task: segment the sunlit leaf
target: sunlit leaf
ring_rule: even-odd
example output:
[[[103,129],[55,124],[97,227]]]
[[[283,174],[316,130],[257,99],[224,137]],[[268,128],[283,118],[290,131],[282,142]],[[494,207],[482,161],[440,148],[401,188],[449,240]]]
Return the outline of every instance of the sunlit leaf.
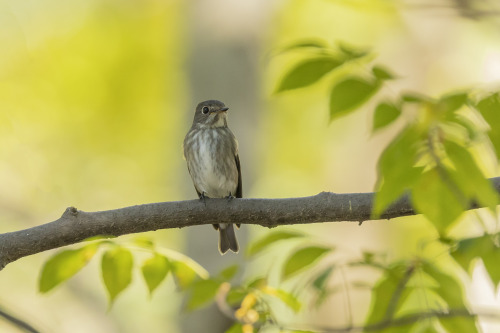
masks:
[[[198,276],[195,270],[189,265],[185,262],[181,261],[174,261],[170,260],[170,266],[176,283],[178,287],[182,290],[184,290],[192,285],[192,283],[196,280]]]
[[[304,248],[300,249],[293,253],[285,262],[282,274],[282,278],[286,279],[292,276],[298,272],[310,266],[315,263],[318,259],[333,250],[330,248],[316,246],[312,246]]]
[[[448,118],[448,121],[457,125],[463,128],[466,131],[468,138],[466,139],[471,140],[475,140],[479,137],[480,133],[480,131],[477,126],[473,123],[467,118],[463,116],[458,113],[453,113],[453,115]]]
[[[284,47],[279,50],[277,54],[295,50],[306,49],[310,48],[313,49],[319,49],[319,50],[327,48],[329,46],[324,41],[318,40],[314,40],[310,39],[312,40],[302,40]]]
[[[496,151],[497,158],[500,158],[500,93],[497,92],[483,99],[478,103],[476,107],[480,112],[483,117],[490,126],[490,130],[488,133],[490,139]]]
[[[166,277],[170,269],[169,261],[165,256],[155,253],[152,257],[144,262],[142,268],[142,273],[145,281],[151,294]]]
[[[396,77],[385,68],[381,66],[376,66],[372,68],[372,71],[375,77],[380,80],[390,80],[395,78]]]
[[[466,309],[465,298],[462,286],[455,276],[447,274],[434,265],[426,261],[423,266],[423,271],[431,277],[437,282],[437,286],[434,288],[437,294],[447,303],[449,308],[460,309]],[[458,317],[456,318],[440,318],[440,323],[450,332],[477,332],[476,321],[474,317]]]
[[[417,153],[422,141],[419,132],[413,127],[407,127],[394,139],[382,153],[378,163],[379,180],[380,186],[375,196],[373,210],[372,214],[374,218],[378,217],[386,210],[389,205],[414,186],[423,172],[421,167],[414,167],[417,159]]]
[[[231,288],[227,295],[226,300],[227,304],[234,305],[241,304],[241,303],[248,293],[249,292],[245,289],[241,288]]]
[[[358,77],[350,77],[338,83],[332,88],[330,96],[330,121],[347,114],[364,103],[377,91],[380,86],[379,81],[371,81]]]
[[[401,114],[401,110],[393,104],[388,102],[381,102],[376,108],[374,113],[373,126],[373,132],[386,126],[390,124],[396,120]]]
[[[452,114],[455,111],[459,109],[467,103],[468,99],[468,93],[464,92],[459,92],[457,93],[449,94],[442,97],[438,102],[438,110],[448,115]]]
[[[433,100],[425,95],[413,92],[408,92],[403,94],[401,99],[402,99],[403,102],[412,103],[428,103],[433,102]]]
[[[243,331],[242,324],[240,323],[235,323],[235,324],[231,326],[228,330],[225,331],[225,333],[244,333]]]
[[[288,231],[284,230],[284,231],[273,232],[268,234],[264,237],[259,239],[251,244],[248,248],[247,253],[248,256],[252,256],[258,254],[269,246],[280,240],[284,240],[292,238],[303,237],[304,235],[303,233],[296,231]]]
[[[446,273],[440,269],[435,265],[428,262],[424,262],[422,266],[423,271],[426,273],[437,282],[436,286],[434,288],[437,294],[447,303],[450,308],[465,308],[465,300],[462,286],[455,276]]]
[[[467,195],[472,200],[476,200],[482,206],[489,207],[494,213],[499,202],[498,192],[497,194],[490,181],[486,178],[474,159],[467,149],[451,141],[447,141],[444,145],[448,156],[455,166],[456,175],[453,179],[463,193]]]
[[[494,285],[497,286],[500,282],[500,247],[497,246],[493,238],[493,235],[486,235],[478,237],[470,238],[461,240],[457,243],[456,248],[451,252],[451,256],[459,263],[464,270],[472,273],[471,263],[476,259],[482,259],[485,267]]]
[[[98,244],[89,244],[79,249],[71,250],[64,250],[57,253],[53,256],[44,264],[39,281],[39,291],[43,293],[47,292],[59,284],[65,281],[74,275],[79,271],[92,259],[98,248]]]
[[[475,333],[479,332],[477,326],[475,317],[472,313],[468,316],[459,316],[452,318],[439,318],[439,321],[444,328],[445,328],[447,332],[460,332]]]
[[[412,196],[412,201],[417,211],[428,218],[440,232],[445,231],[462,213],[465,209],[464,203],[460,199],[462,194],[458,192],[459,188],[453,187],[453,184],[448,183],[447,179],[443,179],[438,170],[434,168],[422,174],[417,184],[413,187]]]
[[[111,249],[110,249],[104,253],[101,264],[103,280],[110,297],[110,306],[118,295],[131,283],[132,279],[133,257],[129,250],[122,247],[117,246]]]
[[[295,312],[299,311],[301,307],[301,304],[299,300],[293,295],[281,289],[277,289],[267,286],[261,290],[267,294],[278,298],[286,305]]]
[[[277,89],[277,92],[300,88],[310,85],[318,81],[325,75],[343,63],[341,60],[331,57],[322,56],[306,60],[300,63],[290,70],[281,81]]]
[[[207,305],[214,300],[218,290],[222,282],[211,279],[205,280],[198,280],[191,285],[190,292],[190,297],[186,307],[190,310],[193,310]]]
[[[338,42],[338,47],[341,52],[348,57],[352,59],[360,58],[364,56],[369,54],[370,51],[367,49],[357,48],[344,42]]]
[[[398,264],[393,267],[386,270],[385,274],[379,279],[372,291],[372,294],[370,310],[366,324],[373,324],[378,323],[385,319],[388,319],[387,316],[392,317],[401,307],[410,294],[410,290],[405,285],[408,281],[410,276],[416,272],[403,264]],[[396,294],[397,291],[400,294]],[[389,309],[391,313],[388,313]]]
[[[332,272],[335,267],[333,266],[329,266],[324,270],[314,279],[313,283],[313,287],[321,291],[326,289],[326,285],[329,278]]]
[[[220,272],[219,275],[223,280],[228,281],[232,279],[238,271],[239,270],[239,266],[237,265],[231,265]]]
[[[265,287],[267,284],[267,278],[265,277],[258,277],[248,283],[248,287],[250,288],[254,288],[259,289]]]

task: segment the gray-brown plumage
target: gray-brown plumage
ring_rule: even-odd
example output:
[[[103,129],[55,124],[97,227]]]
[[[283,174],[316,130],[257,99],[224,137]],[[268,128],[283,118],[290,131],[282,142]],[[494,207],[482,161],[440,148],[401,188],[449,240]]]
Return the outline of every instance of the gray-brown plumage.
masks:
[[[187,162],[188,169],[199,197],[203,200],[207,198],[223,198],[242,197],[241,171],[238,153],[238,144],[235,137],[227,125],[227,108],[222,102],[215,100],[200,102],[196,108],[193,123],[184,140],[184,156]],[[233,224],[221,224],[213,224],[215,229],[219,231],[219,250],[222,255],[230,250],[236,253],[240,250],[235,234]]]

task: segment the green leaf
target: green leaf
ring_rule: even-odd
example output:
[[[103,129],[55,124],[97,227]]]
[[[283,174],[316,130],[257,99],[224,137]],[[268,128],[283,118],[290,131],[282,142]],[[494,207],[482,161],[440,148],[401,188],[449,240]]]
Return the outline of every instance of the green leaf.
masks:
[[[319,49],[324,49],[328,47],[328,45],[323,41],[310,39],[312,40],[302,40],[284,47],[279,50],[278,54],[286,52],[295,50],[308,48]]]
[[[500,265],[498,264],[500,261],[500,247],[497,246],[492,235],[483,235],[485,236],[464,239],[459,241],[455,249],[451,252],[451,256],[459,263],[464,270],[472,273],[471,264],[475,259],[482,259],[485,267],[494,285],[497,286],[500,282]]]
[[[122,247],[117,246],[104,253],[101,264],[103,280],[110,297],[110,307],[118,295],[130,284],[132,279],[133,257],[129,250]]]
[[[297,298],[293,295],[281,289],[277,289],[267,286],[261,290],[267,294],[278,298],[286,305],[296,313],[299,312],[300,308],[301,308],[301,304]]]
[[[395,76],[382,66],[376,66],[372,68],[372,71],[375,77],[380,80],[390,80],[395,78]]]
[[[434,288],[437,294],[447,303],[450,308],[465,308],[465,300],[463,290],[461,285],[455,276],[447,274],[441,270],[436,266],[428,262],[424,262],[422,266],[423,271],[426,273],[437,282],[436,286]]]
[[[407,92],[402,95],[402,100],[403,102],[412,103],[433,103],[433,100],[429,97],[425,96],[425,95],[413,92]]]
[[[240,304],[247,295],[249,293],[247,290],[240,287],[241,288],[231,288],[228,293],[226,298],[226,302],[232,306],[235,306]]]
[[[466,316],[461,317],[447,318],[439,318],[439,321],[444,328],[445,328],[447,332],[460,332],[475,333],[479,332],[477,328],[475,316],[471,313],[470,317],[464,317]]]
[[[366,324],[373,324],[378,323],[390,317],[400,309],[410,294],[410,288],[405,287],[411,275],[416,273],[404,264],[399,263],[386,270],[385,274],[379,279],[372,291],[372,294],[370,310]],[[399,292],[399,296],[398,298],[395,292]],[[390,309],[391,313],[387,313]]]
[[[378,178],[379,187],[378,191],[375,195],[373,210],[372,214],[374,218],[378,218],[387,208],[393,202],[414,186],[422,174],[422,167],[414,167],[417,157],[417,153],[421,144],[421,134],[413,127],[407,127],[394,139],[382,153],[378,163]]]
[[[374,113],[373,126],[372,132],[382,128],[390,124],[396,120],[401,114],[401,110],[397,107],[391,103],[387,102],[381,102],[376,108]]]
[[[211,279],[205,280],[199,280],[193,283],[190,289],[191,289],[190,298],[187,304],[187,308],[190,310],[194,310],[209,304],[209,302],[213,301],[222,282]]]
[[[232,279],[238,271],[239,270],[239,266],[236,264],[234,265],[232,265],[226,268],[219,273],[219,277],[223,279],[224,281],[228,281]]]
[[[444,96],[439,100],[438,105],[438,110],[442,111],[447,115],[451,115],[455,111],[459,109],[467,103],[468,99],[468,93],[464,92],[457,92],[459,93],[448,94]]]
[[[332,272],[335,267],[333,265],[328,267],[324,270],[314,279],[313,283],[313,287],[318,290],[322,291],[326,290],[326,285],[329,278]]]
[[[53,256],[44,264],[39,281],[39,291],[45,293],[49,291],[59,284],[65,281],[74,275],[79,271],[92,259],[98,248],[98,244],[90,244],[79,249],[71,250],[64,250],[57,253]]]
[[[251,288],[260,289],[266,286],[268,282],[266,277],[260,277],[256,278],[248,283],[248,288]]]
[[[337,67],[343,64],[341,60],[331,57],[322,56],[306,60],[298,64],[287,73],[281,81],[277,88],[276,92],[282,92],[288,90],[300,88],[308,86],[320,80],[325,75]]]
[[[480,206],[489,207],[494,213],[496,210],[496,206],[499,202],[498,194],[493,187],[491,183],[485,176],[468,150],[461,146],[451,141],[446,141],[444,144],[447,155],[455,166],[456,174],[453,180],[464,194],[471,200],[476,200]]]
[[[154,256],[144,262],[142,268],[142,273],[145,281],[148,287],[151,296],[153,292],[165,278],[169,272],[170,268],[169,260],[164,256],[154,252]]]
[[[488,133],[488,135],[496,151],[497,156],[500,160],[500,93],[497,92],[481,100],[476,106],[479,111],[484,119],[489,124],[491,129]]]
[[[364,103],[377,91],[380,86],[378,81],[373,82],[357,77],[350,77],[336,84],[332,89],[330,97],[330,120],[333,120],[349,113]]]
[[[300,249],[299,249],[288,258],[285,263],[282,275],[283,280],[287,279],[295,274],[300,271],[310,266],[315,263],[318,259],[332,250],[331,248],[322,247],[316,246],[312,246]]]
[[[468,137],[466,138],[469,140],[476,140],[479,136],[480,138],[480,131],[478,127],[470,120],[459,113],[454,113],[452,116],[448,117],[448,121],[463,128],[466,132]]]
[[[449,308],[462,309],[466,308],[464,293],[461,285],[455,276],[447,274],[442,271],[434,265],[426,261],[423,266],[423,271],[431,277],[437,282],[437,286],[435,288],[436,293],[447,303]],[[474,317],[458,317],[456,318],[440,318],[439,321],[449,332],[477,332],[476,321]]]
[[[447,229],[462,213],[466,208],[460,198],[461,194],[450,188],[451,185],[444,182],[436,167],[422,174],[419,181],[414,187],[412,193],[412,201],[417,211],[427,217],[441,233]]]
[[[344,42],[339,42],[338,45],[339,50],[350,59],[357,59],[369,54],[371,52],[367,49],[365,49],[357,48]]]
[[[242,323],[237,323],[233,325],[229,328],[229,329],[224,332],[226,333],[243,333]]]
[[[284,230],[284,231],[273,232],[268,234],[264,237],[256,241],[249,245],[247,252],[247,256],[253,256],[259,253],[271,245],[278,241],[293,238],[303,237],[304,235],[303,233],[295,231],[288,231]]]
[[[181,261],[172,261],[171,259],[170,264],[175,281],[178,287],[182,290],[184,290],[191,286],[198,276],[195,270],[189,265],[185,262]]]

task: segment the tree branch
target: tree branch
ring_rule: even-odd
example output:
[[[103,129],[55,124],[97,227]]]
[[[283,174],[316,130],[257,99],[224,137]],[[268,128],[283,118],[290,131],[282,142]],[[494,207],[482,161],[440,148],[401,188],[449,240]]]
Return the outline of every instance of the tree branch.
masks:
[[[67,208],[60,218],[49,223],[23,230],[0,234],[0,270],[10,263],[20,258],[52,249],[76,243],[93,236],[102,235],[113,236],[172,228],[180,228],[197,225],[220,223],[230,223],[253,224],[271,228],[283,225],[348,221],[361,223],[370,219],[374,193],[337,194],[328,192],[323,192],[314,196],[298,198],[274,199],[234,199],[230,201],[223,199],[207,199],[205,203],[199,200],[154,203],[96,212],[85,212],[72,207]],[[408,196],[403,196],[385,211],[380,219],[388,219],[416,214]],[[500,177],[491,179],[493,186],[500,193]],[[470,207],[477,208],[477,204]]]

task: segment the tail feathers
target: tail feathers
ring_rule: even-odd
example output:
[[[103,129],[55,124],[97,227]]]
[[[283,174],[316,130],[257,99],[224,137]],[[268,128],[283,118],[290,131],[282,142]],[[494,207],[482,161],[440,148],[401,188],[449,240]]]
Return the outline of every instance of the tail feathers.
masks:
[[[238,253],[239,247],[234,230],[233,224],[219,224],[219,250],[222,256],[224,254],[229,250],[235,253]]]

